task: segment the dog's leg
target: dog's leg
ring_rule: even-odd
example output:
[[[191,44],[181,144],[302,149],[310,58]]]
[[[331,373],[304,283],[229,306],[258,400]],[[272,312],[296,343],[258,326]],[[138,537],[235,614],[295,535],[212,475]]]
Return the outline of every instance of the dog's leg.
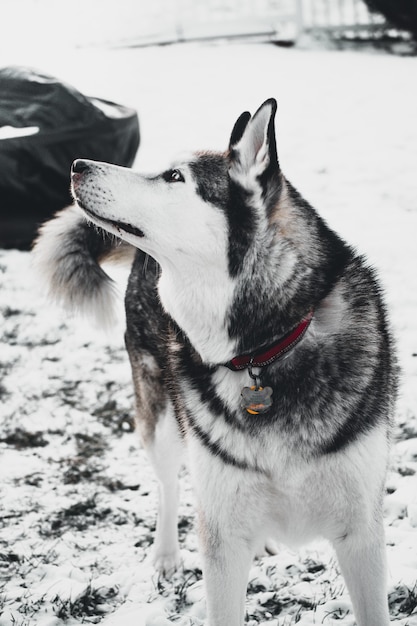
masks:
[[[369,525],[366,529],[362,527],[359,531],[344,538],[334,542],[339,564],[350,594],[356,620],[358,626],[388,626],[390,622],[389,618],[386,585],[386,573],[385,542],[382,515],[378,514],[378,520]]]
[[[151,462],[158,480],[159,500],[155,539],[153,551],[153,559],[155,567],[162,575],[167,577],[175,571],[180,564],[177,521],[178,501],[178,474],[182,463],[183,447],[173,406],[168,397],[161,371],[152,355],[146,353],[137,348],[133,333],[126,335],[126,344],[129,352],[136,398],[136,424],[144,448]]]
[[[204,529],[201,535],[209,534],[211,535],[203,549],[203,574],[206,592],[208,626],[243,626],[246,591],[250,566],[253,558],[253,552],[248,542],[231,525],[220,528],[211,528],[208,534]],[[205,527],[204,517],[200,516],[200,523]]]
[[[183,444],[180,437],[173,407],[170,402],[162,414],[158,418],[152,438],[144,444],[158,480],[159,495],[158,512],[154,548],[153,560],[155,567],[163,576],[170,577],[179,566],[181,561],[179,548],[177,523],[178,513],[179,486],[178,475],[183,459]]]
[[[208,626],[242,626],[244,621],[244,609],[249,570],[255,553],[260,541],[264,540],[262,530],[263,514],[258,497],[262,490],[257,475],[249,470],[243,470],[227,465],[193,442],[190,446],[190,467],[197,499],[199,544],[203,563],[203,576],[206,592]]]

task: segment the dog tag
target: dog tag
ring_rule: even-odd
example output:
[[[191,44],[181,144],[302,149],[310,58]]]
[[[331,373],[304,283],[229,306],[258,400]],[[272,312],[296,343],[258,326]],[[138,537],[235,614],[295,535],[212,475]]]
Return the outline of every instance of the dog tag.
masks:
[[[272,388],[268,387],[263,388],[263,387],[252,386],[250,387],[243,387],[241,394],[241,407],[251,414],[255,415],[266,412],[272,405]]]

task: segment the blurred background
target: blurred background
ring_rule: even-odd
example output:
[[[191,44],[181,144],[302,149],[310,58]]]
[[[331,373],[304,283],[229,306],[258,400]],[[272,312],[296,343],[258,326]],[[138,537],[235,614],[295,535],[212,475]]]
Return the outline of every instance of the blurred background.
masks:
[[[254,44],[270,45],[277,46],[312,52],[322,50],[378,51],[393,55],[415,55],[417,30],[417,0],[153,0],[120,0],[113,2],[98,0],[3,0],[0,30],[0,247],[29,249],[39,223],[71,202],[67,175],[72,160],[80,155],[132,166],[140,142],[145,165],[152,167],[155,154],[147,153],[147,128],[158,138],[157,129],[152,128],[168,97],[172,109],[186,101],[202,104],[218,98],[217,90],[221,85],[220,96],[231,104],[234,100],[232,87],[238,74],[238,66],[227,68],[228,61],[210,52],[224,44],[244,44],[254,52]],[[246,71],[267,86],[266,76],[254,63],[255,55],[251,55]],[[213,141],[218,125],[212,116],[205,124],[201,139]],[[97,98],[92,103],[65,91],[60,82],[67,82],[85,96]],[[17,68],[18,87],[1,70],[8,67]],[[271,73],[265,96],[279,95]],[[139,127],[147,120],[147,105],[153,115],[140,137]],[[199,100],[194,87],[200,82],[204,98]],[[182,133],[182,141],[188,142],[189,135]],[[39,84],[56,80],[55,86]],[[303,77],[307,85],[310,75],[308,71]],[[121,99],[128,109],[117,107]],[[94,117],[91,104],[99,109]],[[36,72],[30,77],[25,74],[28,70]]]
[[[74,0],[69,3],[58,0],[2,0],[2,48],[7,48],[17,36],[25,44],[41,45],[44,38],[61,45],[65,44],[86,45],[142,45],[224,37],[256,36],[266,40],[294,43],[303,35],[307,33],[331,39],[381,42],[409,40],[412,34],[417,34],[417,13],[415,0],[155,0],[151,3],[144,0],[120,0],[113,2],[94,0]]]

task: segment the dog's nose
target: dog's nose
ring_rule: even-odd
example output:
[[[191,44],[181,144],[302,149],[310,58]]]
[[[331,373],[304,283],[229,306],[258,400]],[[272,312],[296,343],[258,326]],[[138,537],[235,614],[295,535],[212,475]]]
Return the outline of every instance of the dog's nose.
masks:
[[[73,162],[72,167],[72,173],[76,173],[80,174],[88,170],[89,168],[88,164],[83,160],[82,159],[78,159]]]

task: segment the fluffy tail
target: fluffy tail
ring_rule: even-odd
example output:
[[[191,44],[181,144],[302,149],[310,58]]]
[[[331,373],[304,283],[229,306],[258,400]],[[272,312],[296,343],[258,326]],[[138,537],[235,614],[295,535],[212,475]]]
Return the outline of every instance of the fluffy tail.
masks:
[[[82,212],[74,205],[56,214],[56,216],[41,227],[33,251],[35,268],[41,276],[46,286],[47,296],[70,312],[80,312],[93,317],[98,324],[109,328],[115,321],[117,292],[116,285],[100,266],[101,261],[132,262],[136,250],[128,244],[117,239],[105,232],[89,226]]]

